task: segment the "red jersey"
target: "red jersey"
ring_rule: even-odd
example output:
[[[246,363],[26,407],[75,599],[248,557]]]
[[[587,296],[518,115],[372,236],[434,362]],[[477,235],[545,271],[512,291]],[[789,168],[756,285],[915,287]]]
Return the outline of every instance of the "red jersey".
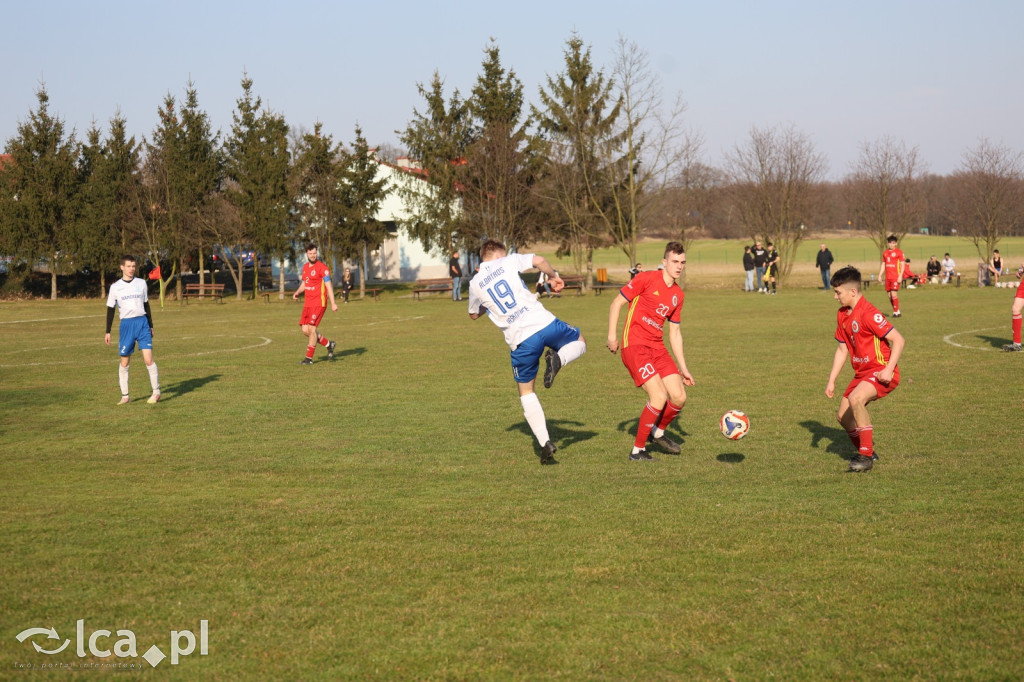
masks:
[[[326,307],[327,301],[326,283],[331,281],[329,270],[322,261],[318,260],[314,263],[305,263],[302,272],[302,281],[305,293],[304,307]]]
[[[665,285],[663,271],[655,270],[638,274],[619,291],[630,303],[622,338],[622,347],[627,349],[631,344],[638,345],[664,347],[663,334],[663,325],[666,320],[675,323],[679,323],[684,294],[676,283]]]
[[[837,317],[838,326],[835,336],[836,340],[847,345],[856,378],[869,377],[887,366],[891,351],[890,343],[885,337],[894,328],[883,314],[863,296],[853,308],[847,307],[840,308]]]
[[[901,279],[902,271],[902,267],[905,263],[905,256],[901,249],[888,249],[883,251],[882,258],[885,269],[885,281],[897,282]]]

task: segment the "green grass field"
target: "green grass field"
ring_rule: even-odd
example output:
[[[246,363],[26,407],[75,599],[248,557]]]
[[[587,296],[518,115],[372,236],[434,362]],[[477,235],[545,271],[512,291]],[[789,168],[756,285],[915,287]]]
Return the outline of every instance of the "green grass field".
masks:
[[[996,352],[1009,338],[1010,289],[929,287],[902,293],[903,385],[872,408],[880,462],[870,474],[844,474],[852,449],[833,416],[838,402],[822,395],[834,348],[835,303],[826,291],[784,288],[776,298],[721,289],[691,289],[682,315],[687,361],[698,382],[671,435],[685,440],[682,454],[643,464],[626,461],[643,396],[604,345],[609,295],[558,298],[545,305],[584,331],[590,350],[541,395],[561,465],[541,468],[515,391],[501,334],[487,319],[470,322],[463,304],[386,295],[380,303],[355,302],[328,316],[321,331],[339,341],[338,359],[303,368],[298,304],[229,301],[157,308],[155,347],[164,393],[160,405],[146,405],[149,381],[138,356],[132,369],[133,402],[119,408],[115,348],[103,346],[103,301],[0,303],[0,460],[3,470],[0,677],[16,677],[23,666],[146,662],[76,654],[75,622],[84,618],[84,632],[131,630],[141,655],[153,644],[168,655],[171,630],[198,632],[207,619],[209,652],[161,662],[157,670],[179,679],[1019,679],[1024,677],[1024,469],[1020,466],[1023,356]],[[718,435],[717,418],[729,408],[746,410],[752,421],[750,436],[734,444]],[[31,643],[53,650],[61,642],[38,635],[19,643],[23,629],[52,627],[72,643],[58,655],[37,654]],[[882,291],[872,286],[867,297],[884,311]],[[118,634],[96,642],[111,650]]]

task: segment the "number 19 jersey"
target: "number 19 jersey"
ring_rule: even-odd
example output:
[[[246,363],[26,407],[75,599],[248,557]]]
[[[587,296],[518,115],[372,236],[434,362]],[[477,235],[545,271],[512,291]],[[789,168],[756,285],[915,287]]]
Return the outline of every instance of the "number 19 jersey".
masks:
[[[526,339],[550,324],[556,319],[527,288],[522,281],[520,273],[533,267],[533,254],[512,254],[499,259],[482,262],[478,271],[470,282],[468,311],[472,314],[478,312],[481,305],[486,309],[492,322],[502,330],[507,344],[513,351]]]

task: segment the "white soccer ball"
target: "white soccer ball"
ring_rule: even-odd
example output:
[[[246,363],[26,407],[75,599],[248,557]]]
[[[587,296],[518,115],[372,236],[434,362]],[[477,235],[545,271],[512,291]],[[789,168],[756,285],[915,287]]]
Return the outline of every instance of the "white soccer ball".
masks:
[[[750,428],[750,422],[749,418],[744,412],[737,410],[730,410],[721,417],[720,424],[720,428],[722,435],[731,440],[738,440],[744,437],[748,432]]]

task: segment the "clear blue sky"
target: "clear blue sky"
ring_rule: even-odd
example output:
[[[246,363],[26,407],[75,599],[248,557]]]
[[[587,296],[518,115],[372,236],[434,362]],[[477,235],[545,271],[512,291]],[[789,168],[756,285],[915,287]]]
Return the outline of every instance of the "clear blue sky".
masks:
[[[816,1],[575,1],[470,2],[441,0],[333,2],[208,1],[204,2],[4,0],[0,62],[0,139],[6,142],[36,105],[35,90],[45,81],[54,111],[82,136],[94,118],[104,125],[119,108],[134,135],[149,134],[156,124],[156,110],[167,92],[180,97],[190,77],[215,127],[228,132],[243,69],[254,79],[254,90],[292,126],[310,129],[318,119],[338,141],[351,142],[357,121],[371,144],[399,144],[395,130],[404,128],[421,101],[415,86],[428,82],[436,68],[451,88],[469,94],[490,38],[497,40],[505,66],[515,70],[532,102],[546,76],[561,72],[564,43],[574,30],[591,46],[595,63],[609,66],[620,33],[648,51],[669,96],[679,90],[688,104],[687,123],[705,137],[705,161],[716,164],[755,127],[791,123],[810,137],[829,160],[831,177],[842,177],[857,158],[860,143],[888,135],[918,147],[931,172],[952,173],[965,150],[984,137],[1024,151],[1024,3],[1019,0],[846,2]]]

